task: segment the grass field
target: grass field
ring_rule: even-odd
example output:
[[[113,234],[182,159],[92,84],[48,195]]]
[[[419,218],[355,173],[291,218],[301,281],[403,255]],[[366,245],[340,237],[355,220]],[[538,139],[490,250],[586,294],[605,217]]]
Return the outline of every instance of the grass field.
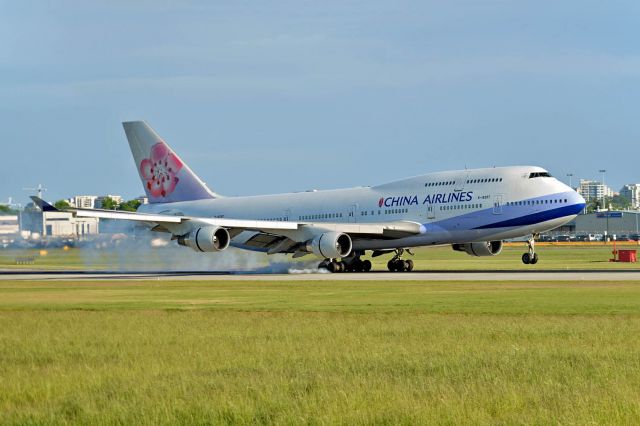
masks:
[[[267,267],[270,262],[280,265],[284,263],[295,265],[296,262],[282,256],[269,257],[263,254],[243,252],[231,249],[221,253],[197,253],[183,247],[169,247],[152,249],[147,246],[128,246],[109,250],[83,249],[73,249],[67,250],[57,249],[47,250],[46,256],[41,256],[39,250],[0,250],[0,269],[114,270],[201,270],[224,270],[235,269],[248,270]],[[537,250],[541,261],[535,265],[523,265],[519,257],[526,251],[524,244],[513,244],[506,246],[500,255],[492,257],[473,257],[461,252],[455,252],[448,246],[416,249],[414,257],[406,256],[413,259],[417,270],[479,270],[496,269],[500,270],[581,269],[640,269],[640,263],[613,263],[608,261],[612,256],[612,246],[599,243],[587,245],[566,246],[560,245],[538,245]],[[372,259],[376,270],[387,270],[386,262],[391,258],[391,254]],[[16,265],[16,258],[32,255],[36,262],[26,265]],[[635,249],[640,251],[640,245],[633,243],[619,244],[618,248]],[[300,259],[303,264],[318,264],[311,255]],[[287,269],[278,268],[279,272]]]
[[[635,424],[640,414],[640,282],[593,283],[543,282],[288,282],[118,281],[34,282],[0,281],[0,424],[420,424]]]

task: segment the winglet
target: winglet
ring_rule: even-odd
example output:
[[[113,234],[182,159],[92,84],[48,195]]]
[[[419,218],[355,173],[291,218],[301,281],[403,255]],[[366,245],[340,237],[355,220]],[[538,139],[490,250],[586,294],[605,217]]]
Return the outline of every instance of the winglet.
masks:
[[[57,208],[40,198],[36,196],[32,196],[30,197],[33,201],[43,212],[52,211],[59,211]]]

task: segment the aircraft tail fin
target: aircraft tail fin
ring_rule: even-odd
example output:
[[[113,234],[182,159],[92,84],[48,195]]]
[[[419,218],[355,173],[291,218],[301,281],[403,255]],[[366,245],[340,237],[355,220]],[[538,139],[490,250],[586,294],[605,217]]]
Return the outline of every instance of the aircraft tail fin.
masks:
[[[219,196],[209,190],[205,183],[200,179],[160,137],[146,122],[142,121],[123,122],[124,129],[145,191],[150,203],[162,203],[216,198]]]
[[[59,211],[57,208],[40,198],[35,196],[30,197],[34,203],[40,210],[44,212],[55,211]]]

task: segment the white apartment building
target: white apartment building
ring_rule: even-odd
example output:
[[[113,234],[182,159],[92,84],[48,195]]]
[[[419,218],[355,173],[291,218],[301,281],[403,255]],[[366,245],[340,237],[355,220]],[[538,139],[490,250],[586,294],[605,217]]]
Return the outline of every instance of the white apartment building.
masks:
[[[628,184],[624,185],[620,191],[620,195],[630,200],[631,204],[631,208],[640,209],[640,184]]]
[[[577,187],[577,192],[584,197],[584,199],[588,202],[592,200],[600,200],[604,197],[612,197],[614,194],[612,190],[607,185],[603,185],[602,182],[590,180],[580,179],[580,184],[578,188]]]
[[[83,208],[95,208],[95,204],[98,197],[91,195],[77,195],[67,200],[72,207]]]

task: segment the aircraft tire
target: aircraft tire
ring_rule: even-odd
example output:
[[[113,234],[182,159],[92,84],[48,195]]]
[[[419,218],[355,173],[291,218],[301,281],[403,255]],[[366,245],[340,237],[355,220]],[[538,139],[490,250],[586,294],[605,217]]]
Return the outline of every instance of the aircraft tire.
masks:
[[[391,260],[387,262],[388,269],[389,271],[394,272],[395,272],[395,261]]]
[[[362,263],[362,268],[364,272],[370,272],[372,268],[372,264],[370,260],[364,260]]]
[[[406,270],[406,271],[411,272],[414,268],[414,262],[410,259],[405,262]]]
[[[525,264],[530,264],[531,262],[531,258],[529,253],[524,253],[522,256],[522,262]]]
[[[533,256],[530,260],[530,264],[536,264],[538,261],[538,256],[537,254],[533,254]]]

